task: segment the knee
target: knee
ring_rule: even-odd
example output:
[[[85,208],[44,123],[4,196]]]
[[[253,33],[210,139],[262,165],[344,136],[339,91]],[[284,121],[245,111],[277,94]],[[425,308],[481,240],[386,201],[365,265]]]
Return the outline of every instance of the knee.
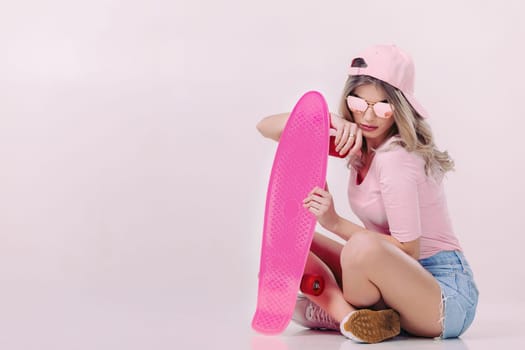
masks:
[[[381,254],[381,247],[382,247],[380,239],[373,234],[365,232],[359,232],[352,235],[343,248],[341,254],[341,267],[360,266],[364,265],[374,260]]]

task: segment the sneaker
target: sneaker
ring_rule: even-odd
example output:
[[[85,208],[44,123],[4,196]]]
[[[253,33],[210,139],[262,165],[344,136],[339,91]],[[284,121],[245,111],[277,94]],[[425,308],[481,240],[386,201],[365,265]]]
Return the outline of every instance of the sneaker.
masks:
[[[395,311],[391,309],[376,311],[365,309],[354,311],[345,317],[341,323],[340,328],[341,333],[348,338],[360,343],[377,343],[393,337],[400,333],[400,321],[399,314]]]
[[[339,330],[339,325],[326,311],[303,295],[298,295],[296,304],[292,320],[302,326],[313,329]]]

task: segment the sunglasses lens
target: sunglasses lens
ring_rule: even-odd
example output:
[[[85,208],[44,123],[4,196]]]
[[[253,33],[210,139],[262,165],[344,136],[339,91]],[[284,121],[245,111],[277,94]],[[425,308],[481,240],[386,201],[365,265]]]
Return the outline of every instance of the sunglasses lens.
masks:
[[[363,99],[353,96],[352,97],[351,95],[347,97],[347,104],[350,109],[350,110],[354,111],[363,112],[367,109],[368,105]]]
[[[384,118],[388,118],[392,116],[393,114],[391,105],[387,103],[379,102],[374,105],[374,111],[378,117]]]

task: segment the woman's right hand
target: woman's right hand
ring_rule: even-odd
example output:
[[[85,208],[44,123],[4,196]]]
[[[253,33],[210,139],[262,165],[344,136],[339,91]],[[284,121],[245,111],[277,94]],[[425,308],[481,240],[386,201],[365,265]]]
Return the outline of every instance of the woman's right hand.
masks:
[[[341,156],[345,156],[348,154],[352,156],[353,155],[360,151],[362,144],[362,131],[356,124],[344,119],[336,114],[330,112],[330,127],[335,130],[335,149]]]

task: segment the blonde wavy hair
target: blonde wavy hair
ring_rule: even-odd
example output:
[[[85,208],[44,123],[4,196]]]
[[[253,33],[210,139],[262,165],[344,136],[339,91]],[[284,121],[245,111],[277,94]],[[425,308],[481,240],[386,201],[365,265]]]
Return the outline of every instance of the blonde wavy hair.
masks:
[[[454,162],[450,157],[447,151],[439,151],[434,143],[432,132],[430,126],[414,108],[410,104],[400,90],[378,79],[364,75],[350,75],[345,84],[339,108],[340,114],[347,120],[355,122],[354,118],[347,105],[346,98],[359,86],[369,84],[381,87],[385,92],[387,96],[387,100],[394,108],[393,118],[395,122],[387,135],[387,139],[399,133],[399,139],[394,140],[392,144],[397,144],[404,148],[409,152],[415,152],[421,156],[425,162],[425,172],[427,175],[432,174],[443,174],[454,169]],[[368,151],[368,147],[364,138],[361,153],[349,159],[348,166],[352,166],[357,169],[361,168]]]

